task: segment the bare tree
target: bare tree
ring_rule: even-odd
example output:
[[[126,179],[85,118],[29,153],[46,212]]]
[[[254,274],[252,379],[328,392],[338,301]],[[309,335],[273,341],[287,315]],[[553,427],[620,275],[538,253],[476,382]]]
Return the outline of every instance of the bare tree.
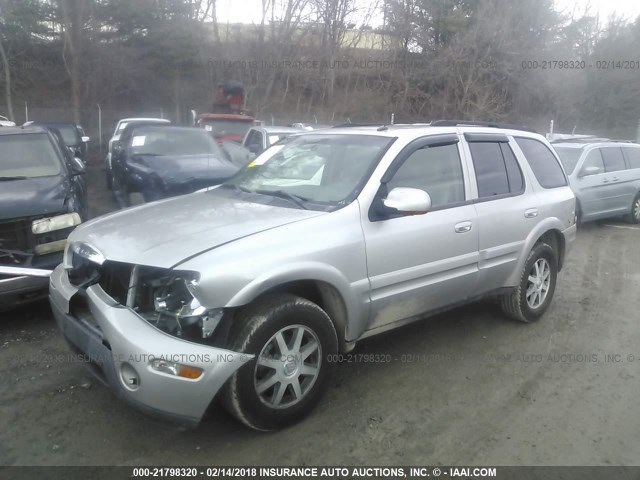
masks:
[[[6,53],[4,48],[3,43],[1,36],[0,37],[0,56],[2,60],[3,68],[4,72],[5,92],[5,98],[7,109],[7,114],[10,120],[14,120],[13,106],[12,102],[11,87],[11,79],[10,64]]]
[[[74,120],[77,124],[81,122],[80,114],[82,94],[82,68],[84,41],[83,31],[87,14],[88,0],[59,0],[59,5],[62,13],[63,39],[63,50],[62,54],[65,67],[69,76],[71,84],[71,97]]]

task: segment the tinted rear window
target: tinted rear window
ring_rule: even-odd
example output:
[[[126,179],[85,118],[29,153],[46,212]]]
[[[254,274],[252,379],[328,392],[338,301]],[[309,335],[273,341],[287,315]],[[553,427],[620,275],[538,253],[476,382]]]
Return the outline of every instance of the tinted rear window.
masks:
[[[524,181],[516,159],[508,144],[493,142],[469,142],[475,172],[479,198],[483,198],[521,192],[524,188]]]
[[[535,176],[538,181],[543,188],[553,188],[565,186],[568,184],[562,168],[556,158],[547,146],[541,142],[535,139],[519,137],[516,140],[528,161]]]
[[[626,169],[626,165],[622,153],[621,148],[617,147],[604,147],[600,149],[602,154],[606,173],[607,172],[611,172],[618,171]]]

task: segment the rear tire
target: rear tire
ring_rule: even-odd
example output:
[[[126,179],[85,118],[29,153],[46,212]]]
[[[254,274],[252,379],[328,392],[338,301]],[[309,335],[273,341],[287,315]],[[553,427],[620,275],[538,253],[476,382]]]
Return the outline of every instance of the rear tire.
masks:
[[[263,431],[276,430],[296,422],[308,414],[316,405],[326,389],[333,365],[330,358],[338,352],[338,341],[334,326],[327,314],[317,305],[303,298],[287,294],[278,294],[266,298],[240,312],[231,333],[231,339],[226,348],[232,351],[256,356],[234,373],[221,392],[222,403],[233,416],[250,428]]]
[[[557,278],[558,266],[557,255],[551,246],[545,243],[537,243],[529,254],[522,272],[520,283],[511,293],[501,297],[501,306],[504,313],[511,318],[522,322],[529,323],[539,320],[549,307],[553,297]]]
[[[640,193],[638,193],[634,199],[631,206],[630,212],[627,216],[628,223],[636,224],[640,224]]]

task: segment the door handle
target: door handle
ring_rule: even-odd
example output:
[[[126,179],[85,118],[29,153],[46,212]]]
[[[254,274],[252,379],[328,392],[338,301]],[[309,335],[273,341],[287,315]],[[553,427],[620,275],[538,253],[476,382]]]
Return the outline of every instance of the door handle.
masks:
[[[612,180],[614,182],[616,182],[620,180],[616,177],[613,177]]]
[[[465,233],[471,231],[472,227],[472,222],[468,221],[464,221],[466,222],[461,222],[455,225],[455,232],[458,233]]]
[[[537,208],[533,208],[525,210],[524,214],[525,218],[534,218],[538,216],[538,212],[539,213]]]
[[[606,178],[602,180],[602,183],[609,183],[609,179],[606,179]]]

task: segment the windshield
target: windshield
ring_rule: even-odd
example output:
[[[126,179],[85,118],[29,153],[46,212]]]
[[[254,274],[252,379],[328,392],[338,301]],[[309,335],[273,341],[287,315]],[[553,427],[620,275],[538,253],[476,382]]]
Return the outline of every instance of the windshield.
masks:
[[[267,194],[275,193],[279,196],[293,195],[304,201],[323,204],[337,204],[345,200],[362,186],[376,163],[393,139],[388,137],[337,134],[325,135],[309,134],[291,138],[288,142],[272,147],[248,165],[236,176],[226,183],[243,190]]]
[[[65,144],[70,146],[71,145],[75,145],[81,142],[77,130],[73,125],[55,125],[55,128],[57,128],[61,135]]]
[[[174,129],[166,127],[137,128],[133,133],[131,140],[129,141],[130,153],[134,155],[166,156],[171,155],[200,155],[211,154],[223,159],[223,155],[218,145],[206,131],[194,128]]]
[[[0,177],[40,177],[58,175],[61,169],[60,159],[48,135],[44,133],[5,135],[0,136]]]
[[[204,119],[199,122],[204,126],[206,130],[218,136],[225,135],[237,135],[244,136],[249,129],[253,125],[253,121],[239,121],[216,119]]]
[[[554,146],[554,150],[555,149],[563,165],[567,175],[571,174],[575,168],[580,157],[583,151],[583,148],[567,147]]]

